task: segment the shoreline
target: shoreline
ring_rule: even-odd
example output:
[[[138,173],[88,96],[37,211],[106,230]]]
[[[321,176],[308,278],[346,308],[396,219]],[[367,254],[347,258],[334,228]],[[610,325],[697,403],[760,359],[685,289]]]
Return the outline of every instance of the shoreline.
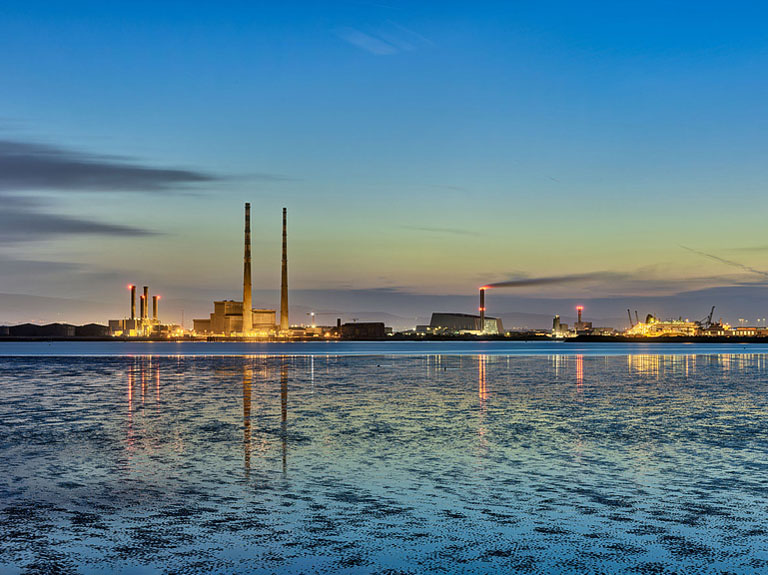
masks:
[[[686,336],[658,337],[595,336],[585,335],[569,338],[556,339],[551,337],[526,334],[515,336],[431,336],[427,337],[393,336],[382,338],[329,339],[319,338],[266,339],[248,338],[232,338],[214,337],[205,339],[193,338],[135,338],[99,337],[31,336],[27,337],[15,336],[0,336],[0,342],[73,342],[84,343],[95,342],[146,343],[222,343],[301,344],[310,342],[319,343],[384,342],[415,343],[432,341],[437,342],[548,342],[565,344],[574,343],[640,343],[644,344],[663,343],[735,343],[768,344],[768,337]]]

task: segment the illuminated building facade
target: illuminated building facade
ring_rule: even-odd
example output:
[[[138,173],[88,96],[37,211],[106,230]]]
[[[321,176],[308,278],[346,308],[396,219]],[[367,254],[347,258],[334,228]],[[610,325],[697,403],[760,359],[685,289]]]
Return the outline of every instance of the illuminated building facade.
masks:
[[[243,303],[239,301],[225,300],[214,302],[214,311],[208,319],[193,319],[194,331],[199,334],[208,334],[231,335],[244,333],[243,326]],[[275,331],[276,311],[267,309],[252,309],[250,316],[251,321],[248,332],[257,335],[270,335]]]
[[[130,291],[130,318],[109,320],[108,325],[109,335],[116,337],[129,338],[169,338],[183,335],[183,330],[181,326],[174,324],[164,324],[159,321],[159,307],[160,295],[152,295],[152,317],[149,316],[149,286],[143,286],[143,293],[140,297],[140,315],[136,317],[135,299],[136,295],[136,286],[131,284],[127,286]]]
[[[658,337],[694,336],[699,335],[700,327],[696,322],[681,319],[675,320],[660,320],[649,314],[647,321],[638,323],[624,333],[629,336]]]

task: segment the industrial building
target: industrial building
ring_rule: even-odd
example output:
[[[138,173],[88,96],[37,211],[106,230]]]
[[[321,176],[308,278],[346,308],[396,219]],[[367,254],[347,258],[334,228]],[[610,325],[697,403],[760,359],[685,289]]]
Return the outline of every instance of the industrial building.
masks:
[[[287,210],[283,207],[282,216],[282,245],[280,317],[278,325],[276,310],[266,309],[253,309],[252,304],[252,275],[250,213],[250,203],[245,203],[245,210],[243,288],[243,301],[228,300],[214,301],[214,309],[209,318],[192,320],[195,334],[207,336],[242,337],[267,337],[276,336],[291,337],[288,302],[287,241]]]
[[[351,323],[344,323],[341,327],[341,337],[344,339],[383,339],[387,334],[387,329],[384,323],[380,322],[355,322]]]
[[[560,315],[555,315],[553,319],[552,332],[553,337],[565,337],[569,332],[569,327],[567,323],[561,322]]]
[[[246,324],[244,328],[243,315],[243,302],[228,300],[214,301],[214,310],[209,319],[193,319],[193,330],[199,334],[219,334],[226,335],[246,333],[256,333],[264,335],[269,335],[275,331],[276,321],[276,311],[267,309],[251,309],[250,323],[246,317]]]
[[[504,328],[500,319],[486,316],[485,299],[485,292],[488,286],[484,286],[479,289],[479,315],[461,313],[437,312],[432,314],[429,326],[420,326],[424,332],[440,335],[457,335],[461,334],[472,335],[499,335],[504,333]]]
[[[99,338],[108,336],[109,332],[107,326],[92,323],[79,326],[61,323],[54,323],[42,325],[26,323],[13,326],[0,326],[0,336],[19,338]]]
[[[485,316],[459,313],[433,313],[430,320],[429,331],[433,333],[456,334],[496,335],[505,333],[500,319]]]
[[[583,321],[582,314],[584,307],[580,305],[576,307],[577,315],[577,319],[572,328],[569,328],[569,324],[562,322],[559,314],[554,316],[550,336],[554,338],[570,338],[582,335],[597,336],[602,336],[606,337],[616,335],[616,330],[612,327],[594,327],[592,322]]]
[[[137,318],[136,313],[136,286],[131,284],[127,286],[130,292],[130,317],[121,319],[109,320],[108,325],[109,334],[113,336],[131,338],[135,337],[142,338],[156,337],[161,338],[168,338],[184,335],[181,326],[174,324],[164,324],[159,321],[159,307],[160,295],[152,295],[152,318],[149,317],[149,287],[145,285],[140,300],[140,312]]]
[[[586,322],[582,321],[582,314],[584,307],[580,305],[576,307],[577,313],[577,320],[575,324],[573,329],[577,334],[590,333],[592,330],[592,322]]]

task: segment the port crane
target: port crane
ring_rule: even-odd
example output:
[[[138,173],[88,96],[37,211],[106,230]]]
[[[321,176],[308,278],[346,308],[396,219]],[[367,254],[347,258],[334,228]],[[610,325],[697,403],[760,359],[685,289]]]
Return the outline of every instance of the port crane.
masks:
[[[701,320],[694,322],[703,329],[706,329],[712,326],[712,320],[715,308],[715,306],[712,306],[711,310],[708,316]]]

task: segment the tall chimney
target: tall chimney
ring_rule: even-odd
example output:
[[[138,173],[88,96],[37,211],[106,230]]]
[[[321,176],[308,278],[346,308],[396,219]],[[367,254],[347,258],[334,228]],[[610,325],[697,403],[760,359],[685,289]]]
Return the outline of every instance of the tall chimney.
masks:
[[[131,312],[130,316],[131,320],[135,319],[135,311],[136,304],[135,306],[136,292],[136,286],[132,284],[128,287],[130,288]]]
[[[577,323],[580,324],[582,323],[582,314],[583,306],[577,306]]]
[[[158,322],[158,304],[160,296],[156,295],[155,294],[152,298],[153,306],[153,320],[154,322]]]
[[[289,331],[289,317],[288,294],[287,258],[287,209],[283,207],[282,222],[282,267],[281,286],[280,331]]]
[[[479,307],[480,319],[480,327],[481,331],[485,331],[485,287],[480,288],[480,303]]]
[[[143,286],[143,301],[142,320],[148,319],[149,295],[149,290],[148,286]]]
[[[243,288],[242,323],[242,331],[247,334],[252,331],[252,307],[251,248],[250,217],[250,203],[245,203],[245,222],[244,245],[244,265]]]
[[[142,321],[144,319],[145,311],[145,304],[146,304],[144,295],[140,295],[140,317]]]

